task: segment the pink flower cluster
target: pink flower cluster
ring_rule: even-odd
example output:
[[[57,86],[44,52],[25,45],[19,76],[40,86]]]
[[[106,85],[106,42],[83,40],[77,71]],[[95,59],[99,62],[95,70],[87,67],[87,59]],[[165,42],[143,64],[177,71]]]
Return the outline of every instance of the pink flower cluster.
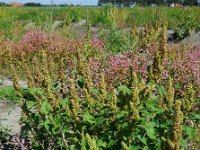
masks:
[[[39,29],[30,29],[32,30],[28,30],[23,36],[19,42],[14,45],[14,53],[19,53],[23,51],[29,53],[33,52],[37,50],[43,49],[54,52],[56,51],[58,52],[59,51],[76,52],[78,48],[81,49],[83,49],[84,45],[84,40],[80,39],[76,40],[72,39],[65,39],[61,36],[55,33],[48,33],[43,31]],[[91,42],[92,50],[105,50],[104,43],[99,38],[95,37],[93,37],[90,42]]]
[[[109,55],[105,58],[97,59],[90,59],[89,64],[91,66],[91,70],[92,70],[95,82],[98,83],[98,76],[100,72],[104,72],[106,76],[106,79],[107,83],[111,84],[127,82],[129,80],[130,74],[130,70],[131,66],[133,70],[134,71],[139,74],[142,78],[146,79],[146,75],[147,73],[146,69],[149,62],[142,56],[140,55],[135,55],[135,54],[131,52],[127,52],[129,53],[126,53],[118,55]]]
[[[30,29],[32,30],[28,30],[23,36],[19,43],[16,44],[18,45],[16,45],[19,50],[29,51],[30,52],[34,51],[38,49],[47,48],[52,48],[57,41],[58,39],[58,37],[54,34],[47,33],[38,29]],[[53,44],[50,44],[51,43]]]
[[[107,75],[107,79],[109,82],[113,82],[117,80],[117,81],[121,81],[121,82],[125,80],[125,78],[123,78],[128,76],[129,69],[131,64],[131,60],[125,56],[123,55],[119,55],[117,56],[108,56],[107,60],[105,61],[107,62],[106,66],[105,71]]]
[[[103,51],[105,51],[105,43],[99,38],[95,36],[94,37],[93,36],[91,40],[90,43],[91,41],[91,46],[96,49]]]
[[[141,53],[139,50],[134,52],[128,52],[116,55],[106,53],[105,43],[101,39],[97,37],[92,37],[90,41],[90,56],[89,62],[95,82],[98,82],[100,72],[104,72],[106,76],[106,81],[111,84],[124,82],[128,81],[130,73],[130,67],[142,78],[145,80],[147,77],[147,66],[152,64],[154,55],[156,48],[156,44],[149,47],[146,53]],[[38,29],[32,29],[27,31],[19,42],[11,44],[13,48],[13,53],[19,53],[23,51],[30,53],[41,49],[45,49],[52,52],[67,52],[67,54],[71,53],[74,57],[69,56],[68,61],[70,65],[68,68],[70,71],[75,65],[74,58],[76,55],[77,49],[84,50],[85,43],[83,39],[74,40],[72,39],[66,39],[54,33],[47,33]],[[165,79],[170,75],[175,81],[177,83],[184,85],[190,82],[196,85],[200,85],[200,60],[199,62],[200,54],[200,45],[192,48],[188,50],[181,51],[179,46],[174,47],[170,45],[168,48],[169,54],[171,55],[167,60],[163,66],[164,68],[162,78]]]
[[[91,67],[92,71],[94,75],[94,80],[98,81],[98,74],[101,72],[105,72],[106,77],[106,81],[111,84],[116,83],[125,82],[129,79],[130,71],[130,67],[132,67],[135,72],[139,74],[139,76],[145,80],[146,80],[147,76],[147,66],[151,64],[154,56],[153,53],[156,50],[151,50],[150,54],[146,53],[128,52],[123,54],[117,55],[110,55],[105,58],[97,59],[91,59],[89,63]],[[172,48],[171,50],[169,47],[169,53],[173,55],[171,59],[170,56],[163,66],[164,70],[163,69],[162,79],[166,79],[170,76],[174,79],[175,83],[179,83],[182,88],[189,83],[191,83],[199,87],[200,83],[200,45],[195,47],[194,47],[189,50],[186,50],[182,52],[180,51],[180,47]]]
[[[167,69],[168,66],[168,70],[173,77],[177,83],[181,83],[184,85],[185,85],[190,82],[194,84],[195,85],[200,85],[200,45],[199,45],[190,50],[186,50],[183,52],[182,52],[178,49],[173,49],[173,54],[177,55],[175,56],[176,60],[170,61],[169,61],[165,64]]]

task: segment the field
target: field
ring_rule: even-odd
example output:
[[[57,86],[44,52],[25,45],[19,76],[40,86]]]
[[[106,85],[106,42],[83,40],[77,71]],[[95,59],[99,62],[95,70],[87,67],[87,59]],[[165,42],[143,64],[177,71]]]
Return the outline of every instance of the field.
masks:
[[[200,7],[182,7],[178,8],[160,7],[142,7],[126,8],[104,7],[44,7],[40,8],[12,7],[0,7],[0,149],[69,149],[98,150],[109,149],[138,150],[177,150],[181,149],[200,150],[200,45]],[[11,115],[5,115],[10,107]],[[5,124],[14,126],[8,128]]]

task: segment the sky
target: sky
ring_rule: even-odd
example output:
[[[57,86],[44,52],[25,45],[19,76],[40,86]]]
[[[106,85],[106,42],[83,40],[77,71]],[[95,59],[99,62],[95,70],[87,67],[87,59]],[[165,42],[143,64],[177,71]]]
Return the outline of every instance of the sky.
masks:
[[[66,4],[66,3],[71,4],[78,5],[76,4],[85,5],[97,5],[98,0],[53,0],[54,4]],[[0,0],[0,2],[7,2],[5,3],[15,2],[22,3],[33,2],[45,4],[51,4],[52,0]]]

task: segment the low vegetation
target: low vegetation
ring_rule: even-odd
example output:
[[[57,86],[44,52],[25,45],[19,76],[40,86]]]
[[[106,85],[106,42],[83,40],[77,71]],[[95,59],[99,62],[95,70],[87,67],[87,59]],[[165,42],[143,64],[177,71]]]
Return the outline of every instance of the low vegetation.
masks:
[[[199,149],[200,135],[199,95],[200,85],[199,67],[200,45],[191,45],[167,44],[166,28],[182,28],[184,33],[197,29],[199,18],[194,10],[199,11],[199,8],[163,8],[149,8],[119,9],[107,7],[94,9],[87,8],[88,13],[81,13],[85,8],[73,8],[63,8],[59,8],[60,12],[52,13],[49,20],[46,15],[41,17],[42,13],[49,14],[48,9],[38,8],[32,10],[21,8],[17,11],[16,16],[23,15],[26,11],[28,18],[29,10],[36,17],[34,21],[38,26],[26,30],[23,25],[17,27],[19,34],[3,30],[0,42],[1,72],[13,80],[15,92],[16,96],[20,98],[20,103],[22,111],[22,116],[20,122],[22,126],[20,136],[25,141],[23,146],[29,149],[89,149],[93,150],[110,149],[138,150],[143,149],[161,150]],[[84,38],[76,38],[69,36],[63,36],[64,29],[69,26],[65,23],[61,29],[47,31],[44,25],[46,18],[50,22],[58,15],[66,23],[71,24],[71,22],[86,18]],[[92,27],[101,23],[105,26],[99,36],[91,34]],[[189,12],[190,9],[194,12],[190,15],[186,13],[181,21],[176,18],[177,26],[169,23],[182,12]],[[29,88],[23,89],[19,84],[19,80],[26,80]],[[164,9],[168,13],[165,19],[162,15],[157,13]],[[132,25],[128,31],[124,32],[121,28]],[[74,10],[81,16],[75,16]],[[139,30],[138,25],[145,27]],[[9,12],[7,8],[1,12]],[[176,12],[175,16],[167,16]],[[65,12],[71,12],[66,17]],[[133,20],[127,18],[135,16]],[[12,34],[17,36],[9,38]],[[137,15],[141,12],[141,18]],[[9,17],[13,15],[10,11]]]
[[[147,23],[155,26],[155,21],[165,19],[167,22],[167,29],[178,29],[183,30],[187,30],[187,32],[191,30],[199,30],[200,26],[199,25],[200,18],[199,15],[200,11],[198,7],[173,8],[165,7],[155,7],[157,8],[149,7],[119,8],[109,7],[89,7],[85,8],[81,7],[41,7],[28,8],[24,7],[20,8],[1,8],[0,19],[0,28],[1,34],[10,38],[14,39],[24,33],[24,26],[28,26],[33,25],[38,26],[43,29],[49,31],[52,25],[56,21],[62,21],[61,27],[64,29],[60,32],[63,32],[66,26],[73,22],[78,22],[84,19],[89,18],[92,26],[101,26],[108,27],[112,26],[113,21],[118,28],[130,27],[134,22],[138,26],[142,27]],[[15,37],[11,35],[16,34]],[[87,11],[84,10],[87,9]]]
[[[14,88],[12,86],[8,86],[6,87],[1,87],[0,90],[0,100],[2,100],[10,102],[15,102],[19,101],[19,98],[17,98],[17,95]]]

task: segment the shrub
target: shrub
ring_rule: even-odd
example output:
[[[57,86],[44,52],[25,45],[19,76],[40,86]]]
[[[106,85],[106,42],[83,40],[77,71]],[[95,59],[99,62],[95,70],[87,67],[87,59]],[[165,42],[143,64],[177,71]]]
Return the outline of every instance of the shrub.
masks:
[[[184,95],[176,99],[174,95],[176,90],[170,77],[163,81],[155,80],[144,82],[140,80],[135,72],[130,71],[130,81],[126,84],[122,84],[115,87],[109,87],[105,80],[104,72],[99,74],[99,83],[96,87],[92,79],[91,73],[87,61],[83,61],[82,69],[72,72],[70,72],[66,75],[63,71],[62,60],[60,67],[57,82],[51,72],[51,64],[47,60],[48,56],[43,50],[41,54],[42,61],[40,67],[35,64],[35,74],[29,68],[25,67],[28,78],[28,82],[29,88],[25,91],[21,91],[18,84],[18,78],[13,65],[11,65],[14,75],[14,83],[15,87],[22,99],[22,115],[21,122],[23,125],[22,130],[23,136],[28,136],[34,149],[116,149],[138,149],[142,148],[149,149],[178,149],[183,146],[193,137],[198,134],[193,127],[197,125],[197,119],[199,116],[192,117],[191,112],[192,106],[196,99],[192,85],[188,85]],[[157,68],[154,62],[152,68]],[[187,123],[188,119],[193,125]],[[28,66],[25,62],[24,66]],[[84,59],[84,56],[79,57]],[[108,88],[113,90],[107,90]]]

